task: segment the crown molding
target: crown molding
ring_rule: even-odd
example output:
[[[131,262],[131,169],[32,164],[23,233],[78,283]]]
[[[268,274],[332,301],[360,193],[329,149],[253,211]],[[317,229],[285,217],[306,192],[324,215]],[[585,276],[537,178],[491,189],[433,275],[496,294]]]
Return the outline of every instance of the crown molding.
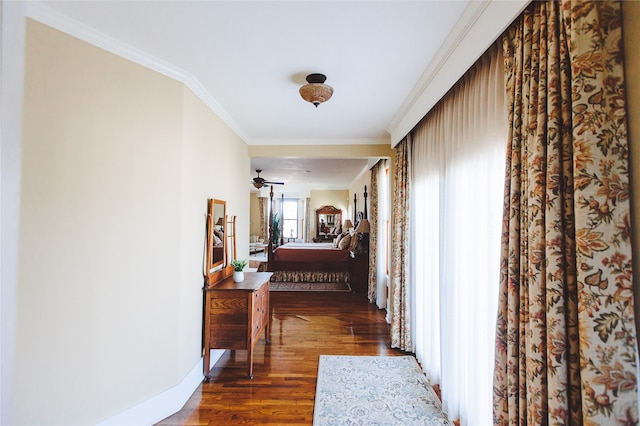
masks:
[[[166,62],[130,45],[53,10],[40,2],[27,2],[26,16],[30,18],[88,43],[185,84],[199,98],[227,125],[246,143],[250,145],[250,138],[195,77],[187,71]]]
[[[251,145],[258,146],[275,146],[284,145],[288,146],[295,145],[307,145],[311,146],[320,145],[387,145],[390,143],[389,136],[382,137],[360,138],[258,138],[253,138]]]
[[[403,119],[417,103],[420,98],[437,76],[471,28],[479,18],[488,5],[487,1],[471,1],[464,11],[462,16],[458,21],[437,52],[435,56],[416,83],[403,104],[396,114],[387,128],[390,134],[395,128],[399,126]],[[439,90],[444,94],[450,88],[446,87]]]
[[[464,74],[503,32],[531,0],[512,0],[508,1],[492,0],[486,1],[471,1],[465,10],[462,16],[432,60],[386,129],[391,136],[391,147],[396,146]]]

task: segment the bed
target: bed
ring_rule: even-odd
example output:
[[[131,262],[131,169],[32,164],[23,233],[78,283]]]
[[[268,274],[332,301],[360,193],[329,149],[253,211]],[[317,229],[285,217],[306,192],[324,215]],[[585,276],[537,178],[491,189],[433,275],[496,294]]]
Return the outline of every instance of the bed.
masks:
[[[333,243],[288,243],[275,249],[273,255],[274,268],[281,270],[296,270],[300,271],[311,270],[346,271],[348,268],[349,250],[336,247]]]
[[[337,241],[328,243],[288,243],[269,251],[268,270],[274,272],[273,281],[284,282],[351,282],[350,274],[352,258],[351,253],[357,245],[360,239],[360,234],[341,234]]]

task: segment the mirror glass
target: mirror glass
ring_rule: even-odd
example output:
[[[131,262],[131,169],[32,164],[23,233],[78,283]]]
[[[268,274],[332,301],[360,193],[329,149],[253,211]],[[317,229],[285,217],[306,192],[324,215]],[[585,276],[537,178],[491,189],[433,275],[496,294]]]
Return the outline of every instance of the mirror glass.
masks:
[[[316,210],[316,233],[318,238],[326,235],[328,239],[330,234],[334,236],[341,232],[342,227],[341,210],[336,208],[333,206],[324,206]]]
[[[208,257],[209,261],[209,271],[212,272],[222,269],[225,265],[225,256],[226,252],[225,247],[226,240],[225,236],[226,228],[225,218],[226,216],[226,202],[221,200],[209,199],[208,218],[208,247],[210,253]]]

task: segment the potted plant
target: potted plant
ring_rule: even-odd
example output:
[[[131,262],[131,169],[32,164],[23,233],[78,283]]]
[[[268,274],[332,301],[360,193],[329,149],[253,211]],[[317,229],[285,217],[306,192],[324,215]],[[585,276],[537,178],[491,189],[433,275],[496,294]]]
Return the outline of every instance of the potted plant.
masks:
[[[276,212],[273,216],[272,231],[273,235],[272,236],[272,242],[274,246],[275,247],[276,247],[281,244],[280,243],[280,223],[278,215]]]
[[[243,282],[244,280],[244,274],[243,270],[247,264],[247,260],[243,259],[233,259],[235,260],[231,261],[231,266],[234,268],[233,277],[234,282]]]

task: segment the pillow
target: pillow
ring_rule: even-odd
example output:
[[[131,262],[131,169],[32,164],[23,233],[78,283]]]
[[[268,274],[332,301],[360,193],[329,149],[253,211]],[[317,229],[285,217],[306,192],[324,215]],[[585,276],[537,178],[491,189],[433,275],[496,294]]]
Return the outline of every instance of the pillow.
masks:
[[[343,236],[344,235],[340,234],[334,239],[333,243],[334,247],[338,247],[341,240],[342,240]]]
[[[214,236],[216,236],[221,240],[225,239],[224,238],[224,235],[221,231],[217,230],[214,230]]]
[[[215,234],[214,235],[214,245],[216,245],[217,246],[222,244],[222,240]]]
[[[358,233],[356,233],[351,236],[351,242],[349,246],[349,250],[352,251],[356,250],[357,247],[360,239],[360,234]]]
[[[349,245],[351,241],[351,236],[347,235],[348,236],[345,236],[341,239],[340,240],[337,247],[343,250],[349,248]]]

